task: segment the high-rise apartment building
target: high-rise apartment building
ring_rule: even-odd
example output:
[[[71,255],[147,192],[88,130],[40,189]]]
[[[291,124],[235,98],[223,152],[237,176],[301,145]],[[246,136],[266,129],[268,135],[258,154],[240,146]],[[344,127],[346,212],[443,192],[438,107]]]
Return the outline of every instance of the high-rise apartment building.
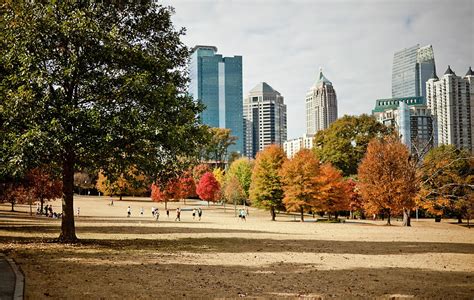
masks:
[[[287,137],[287,115],[286,106],[284,103],[284,97],[265,82],[261,82],[251,90],[244,100],[243,108],[244,116],[244,130],[245,134],[244,145],[244,154],[248,157],[255,157],[257,152],[264,149],[267,145],[276,144],[282,146]]]
[[[435,118],[435,125],[437,129],[437,145],[450,144],[454,145],[458,148],[464,148],[474,153],[474,82],[474,73],[470,67],[464,78],[457,76],[453,70],[448,66],[447,70],[440,79],[434,73],[432,78],[427,81],[427,105],[432,111]]]
[[[306,114],[307,134],[314,134],[321,130],[328,128],[330,124],[334,122],[337,118],[337,96],[332,84],[323,74],[321,68],[317,80],[306,94]]]
[[[372,113],[378,121],[390,127],[391,126],[396,129],[402,143],[406,145],[412,154],[417,154],[421,159],[435,144],[435,139],[436,133],[433,124],[433,117],[430,110],[425,103],[424,97],[418,97],[393,98],[385,99],[380,99],[376,100],[376,106],[372,111]]]
[[[242,84],[242,56],[224,57],[217,53],[217,48],[213,46],[199,46],[194,47],[192,51],[190,69],[190,92],[195,100],[205,104],[205,109],[200,115],[202,123],[212,127],[226,128],[231,129],[232,135],[238,138],[235,145],[229,146],[229,153],[235,151],[243,154],[243,142],[244,138],[243,129],[243,110],[242,101],[243,97]]]
[[[392,73],[392,96],[393,98],[421,96],[426,97],[426,82],[436,70],[433,50],[431,45],[421,47],[418,45],[398,51],[394,55]]]

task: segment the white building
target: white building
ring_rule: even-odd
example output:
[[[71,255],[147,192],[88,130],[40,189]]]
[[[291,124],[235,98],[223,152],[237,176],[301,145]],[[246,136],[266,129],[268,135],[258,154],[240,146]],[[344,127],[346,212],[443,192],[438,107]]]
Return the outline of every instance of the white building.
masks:
[[[322,69],[320,69],[318,78],[317,80],[306,94],[306,112],[307,134],[314,134],[321,130],[328,128],[330,124],[334,122],[337,118],[337,100],[336,93],[331,83],[322,73]]]
[[[440,80],[434,73],[433,78],[429,79],[426,84],[427,94],[427,105],[432,111],[435,121],[435,127],[437,130],[437,145],[446,144],[450,144],[454,145],[458,148],[464,148],[474,153],[474,89],[474,73],[470,67],[464,78],[456,75],[448,65],[448,68]]]
[[[302,137],[301,137],[289,140],[285,142],[284,143],[283,148],[288,158],[292,158],[298,151],[304,148],[308,149],[312,149],[313,145],[314,135],[306,134]]]
[[[284,97],[265,82],[261,82],[251,90],[244,100],[243,108],[244,124],[244,154],[248,157],[255,157],[258,152],[264,149],[267,145],[276,144],[282,146],[287,137],[287,111],[284,102]]]

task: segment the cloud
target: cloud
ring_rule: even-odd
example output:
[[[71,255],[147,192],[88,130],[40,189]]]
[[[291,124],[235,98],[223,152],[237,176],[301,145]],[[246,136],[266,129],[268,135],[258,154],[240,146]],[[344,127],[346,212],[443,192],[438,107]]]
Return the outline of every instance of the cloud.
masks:
[[[328,79],[332,81],[338,96],[339,115],[370,113],[376,99],[391,97],[391,71],[394,52],[416,44],[433,44],[438,73],[443,73],[449,63],[458,74],[464,74],[470,65],[474,65],[474,9],[472,0],[443,1],[243,1],[193,1],[175,0],[163,2],[176,8],[173,20],[178,27],[187,27],[187,34],[182,40],[189,46],[204,44],[217,46],[223,56],[243,55],[244,95],[259,82],[265,81],[283,95],[288,108],[288,138],[300,136],[305,132],[304,104],[305,94],[315,80],[320,66]]]

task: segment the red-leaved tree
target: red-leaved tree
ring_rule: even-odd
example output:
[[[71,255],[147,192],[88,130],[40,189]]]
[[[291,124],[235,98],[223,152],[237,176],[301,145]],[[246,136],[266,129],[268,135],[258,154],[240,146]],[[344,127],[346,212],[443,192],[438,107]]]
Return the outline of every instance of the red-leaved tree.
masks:
[[[196,194],[196,185],[193,177],[191,172],[186,172],[179,178],[178,182],[179,188],[179,198],[184,200],[184,203],[186,203],[186,199]]]
[[[27,175],[28,189],[33,200],[39,201],[41,206],[41,212],[43,209],[44,202],[56,199],[62,197],[62,181],[54,178],[49,174],[45,172],[40,168],[36,168],[30,171],[29,171]]]
[[[165,184],[164,188],[160,188],[160,186],[154,183],[151,187],[151,197],[152,201],[159,202],[165,202],[165,209],[167,209],[167,202],[171,200],[179,199],[180,195],[179,190],[179,184],[177,179],[171,179]]]
[[[220,185],[211,172],[206,172],[201,178],[197,186],[196,191],[200,199],[208,201],[208,207],[210,201],[217,201],[219,197]]]

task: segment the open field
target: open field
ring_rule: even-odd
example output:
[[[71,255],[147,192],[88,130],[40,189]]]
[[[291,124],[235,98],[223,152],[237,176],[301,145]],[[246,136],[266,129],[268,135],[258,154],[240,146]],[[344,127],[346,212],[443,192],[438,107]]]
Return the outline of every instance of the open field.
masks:
[[[32,298],[170,298],[193,297],[213,298],[246,296],[251,297],[290,297],[303,296],[317,298],[385,298],[411,296],[419,298],[470,299],[474,298],[474,230],[445,221],[439,223],[429,220],[412,221],[412,228],[401,227],[399,222],[394,222],[395,226],[383,226],[383,221],[353,221],[335,224],[294,221],[293,216],[277,216],[277,222],[270,222],[268,212],[252,209],[246,223],[234,217],[233,207],[202,206],[203,216],[201,221],[193,219],[190,211],[184,211],[180,222],[175,222],[175,207],[197,207],[200,202],[170,203],[170,218],[165,217],[164,204],[159,204],[161,216],[157,223],[151,216],[151,207],[158,205],[144,198],[115,201],[115,206],[109,206],[110,197],[75,197],[75,205],[80,207],[80,215],[76,220],[77,234],[81,241],[79,245],[62,245],[49,242],[59,235],[60,220],[29,216],[29,206],[17,206],[18,212],[11,213],[9,204],[0,204],[0,250],[15,259],[26,275],[26,298]],[[129,204],[132,208],[132,218],[126,218],[126,209]],[[55,211],[60,211],[60,200],[52,203]],[[141,207],[145,210],[144,216],[138,215]]]

